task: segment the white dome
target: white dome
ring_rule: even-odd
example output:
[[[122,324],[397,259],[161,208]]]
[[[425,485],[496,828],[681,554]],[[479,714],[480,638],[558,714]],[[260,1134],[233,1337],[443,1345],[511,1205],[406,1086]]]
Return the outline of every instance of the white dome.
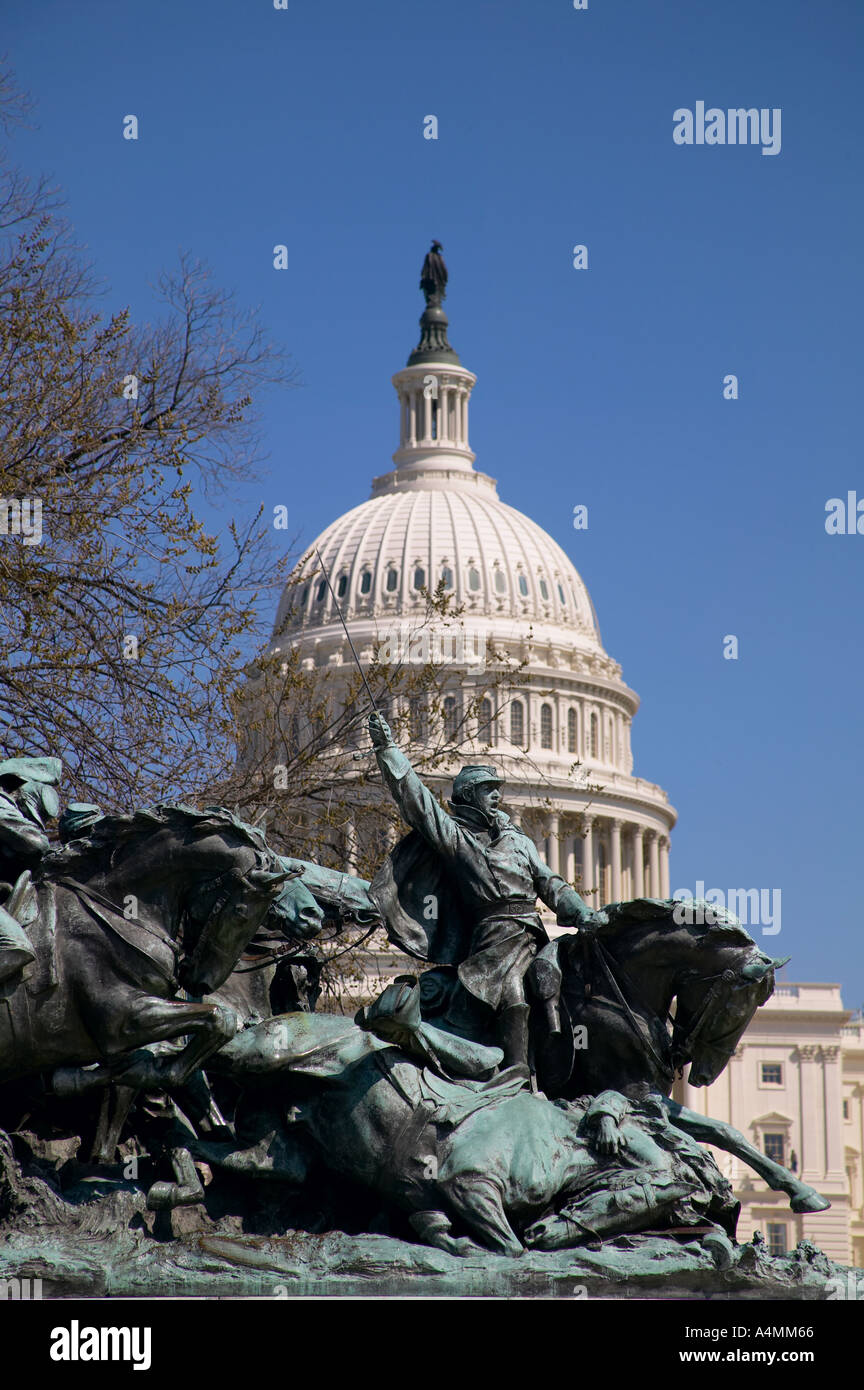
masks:
[[[363,669],[377,659],[393,637],[422,627],[428,616],[424,592],[435,593],[442,578],[457,610],[469,652],[483,657],[475,668],[471,656],[454,660],[449,698],[467,717],[458,755],[500,765],[508,780],[508,808],[545,848],[548,863],[573,883],[578,872],[591,902],[668,895],[668,834],[677,817],[661,787],[634,776],[630,732],[639,697],[625,684],[619,664],[604,651],[594,609],[585,584],[563,549],[535,522],[499,499],[493,478],[475,469],[468,436],[469,399],[475,380],[445,342],[440,307],[423,315],[421,345],[392,380],[399,399],[399,441],[392,470],[373,480],[371,498],[340,516],[323,531],[289,578],[277,615],[274,652],[286,645],[298,652],[307,671],[318,668],[332,676],[330,698],[357,701],[349,691],[356,657]],[[514,662],[512,680],[490,682],[482,713],[466,712],[465,703],[484,691],[486,650]],[[451,770],[446,755],[440,767],[429,771],[435,789],[445,791]],[[420,746],[427,735],[422,724],[405,734]],[[335,603],[318,562],[317,548],[336,595]],[[354,852],[351,828],[346,833],[346,863]],[[336,603],[352,637],[346,641]]]
[[[412,478],[410,486],[394,488],[352,509],[328,526],[316,542],[345,616],[409,616],[423,610],[422,587],[433,591],[443,576],[456,604],[468,615],[538,623],[568,629],[582,638],[578,644],[601,649],[596,616],[585,584],[560,546],[534,521],[497,498],[492,481],[474,472],[470,480],[451,477],[443,488],[438,478]],[[288,584],[276,626],[287,618],[286,631],[338,621],[330,592],[318,576],[305,585]],[[318,566],[314,558],[298,571],[315,576]]]

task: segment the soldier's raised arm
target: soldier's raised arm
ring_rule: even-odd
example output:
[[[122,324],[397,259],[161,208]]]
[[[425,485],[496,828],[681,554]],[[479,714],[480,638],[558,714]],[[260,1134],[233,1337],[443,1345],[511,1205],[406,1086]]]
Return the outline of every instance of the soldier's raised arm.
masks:
[[[608,920],[605,913],[594,911],[571,885],[566,883],[562,876],[552,871],[535,851],[532,860],[534,883],[538,896],[555,913],[559,925],[584,929],[603,924]]]
[[[368,724],[377,761],[385,783],[406,822],[423,836],[435,849],[449,856],[458,856],[464,836],[462,830],[440,805],[415,772],[408,758],[395,744],[389,726],[382,716],[376,712],[370,715]]]

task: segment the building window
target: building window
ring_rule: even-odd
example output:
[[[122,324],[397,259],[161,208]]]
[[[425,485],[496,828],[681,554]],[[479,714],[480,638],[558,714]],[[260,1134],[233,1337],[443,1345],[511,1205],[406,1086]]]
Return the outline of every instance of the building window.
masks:
[[[453,571],[448,567],[444,566],[441,572],[441,583],[445,591],[449,591],[453,589],[454,585]]]
[[[339,576],[336,593],[338,598],[343,598],[347,590],[348,582],[347,575],[343,574]]]
[[[317,586],[316,595],[316,602],[322,602],[327,590],[326,580],[321,580]]]
[[[599,748],[599,721],[596,713],[592,713],[590,719],[589,755],[594,758],[598,758]]]
[[[411,697],[409,701],[409,725],[410,739],[419,741],[426,738],[427,732],[427,713],[425,704],[420,697]]]
[[[560,600],[562,606],[566,606],[567,601],[563,586],[559,583],[557,587]]]
[[[551,704],[545,703],[541,707],[540,720],[541,747],[545,749],[552,749],[553,745],[553,714]]]
[[[386,583],[385,587],[387,592],[395,592],[398,586],[398,572],[394,567],[387,570]]]
[[[520,574],[518,580],[518,586],[520,595],[527,597],[529,593],[529,588],[527,579],[524,574]]]
[[[781,1132],[766,1132],[763,1136],[763,1147],[765,1155],[775,1162],[781,1165],[785,1165],[785,1135]]]
[[[848,1098],[842,1101],[842,1114],[844,1120],[850,1120],[850,1107]]]
[[[494,741],[493,736],[492,724],[493,718],[493,707],[491,699],[485,698],[481,701],[478,725],[478,738],[490,743]]]
[[[424,589],[426,582],[425,570],[421,567],[415,567],[413,578],[413,587],[417,590]]]
[[[764,1086],[782,1086],[783,1082],[782,1063],[769,1063],[763,1062],[761,1065],[761,1084]]]
[[[501,594],[506,593],[507,587],[507,580],[504,571],[500,569],[495,569],[495,591]]]
[[[568,712],[567,725],[568,751],[574,754],[578,752],[577,731],[577,714],[575,709],[571,708]]]
[[[545,602],[549,600],[549,591],[547,581],[541,578],[539,584],[541,596]]]
[[[787,1227],[785,1223],[768,1222],[766,1226],[766,1236],[769,1256],[776,1258],[783,1257],[788,1253],[787,1232]]]
[[[517,746],[524,747],[524,705],[518,700],[511,703],[510,716],[510,741]]]
[[[481,584],[481,578],[479,572],[476,568],[471,567],[468,572],[468,584],[469,590],[476,592],[480,590]]]
[[[361,576],[360,583],[360,593],[365,595],[370,593],[372,584],[372,575],[370,570],[364,570]]]
[[[458,715],[456,698],[452,696],[448,696],[444,698],[443,707],[444,714],[443,718],[444,732],[445,738],[449,741],[455,741],[457,735]]]

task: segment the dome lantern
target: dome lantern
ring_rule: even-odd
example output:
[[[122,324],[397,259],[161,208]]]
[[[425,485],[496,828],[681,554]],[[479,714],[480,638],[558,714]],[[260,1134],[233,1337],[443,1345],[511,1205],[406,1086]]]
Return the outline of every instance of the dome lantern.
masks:
[[[422,338],[403,369],[392,378],[400,403],[400,429],[399,446],[393,457],[396,468],[394,473],[375,480],[375,492],[394,490],[422,477],[426,481],[438,474],[453,480],[463,473],[475,487],[482,475],[475,474],[472,466],[475,456],[470,448],[468,434],[468,402],[477,377],[464,368],[447,338],[448,321],[441,304],[446,292],[447,272],[439,242],[435,241],[424,262],[420,284],[426,299],[426,307],[420,321]]]

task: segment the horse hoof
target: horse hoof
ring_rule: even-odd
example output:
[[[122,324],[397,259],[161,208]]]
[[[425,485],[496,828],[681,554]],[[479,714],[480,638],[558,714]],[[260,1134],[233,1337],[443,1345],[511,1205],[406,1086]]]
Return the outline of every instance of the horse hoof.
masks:
[[[790,1206],[793,1213],[817,1213],[828,1209],[832,1206],[829,1200],[811,1188],[810,1190],[791,1199]]]
[[[715,1269],[725,1269],[730,1267],[734,1262],[734,1250],[731,1242],[724,1233],[717,1231],[708,1233],[702,1240],[702,1246],[711,1256]]]

